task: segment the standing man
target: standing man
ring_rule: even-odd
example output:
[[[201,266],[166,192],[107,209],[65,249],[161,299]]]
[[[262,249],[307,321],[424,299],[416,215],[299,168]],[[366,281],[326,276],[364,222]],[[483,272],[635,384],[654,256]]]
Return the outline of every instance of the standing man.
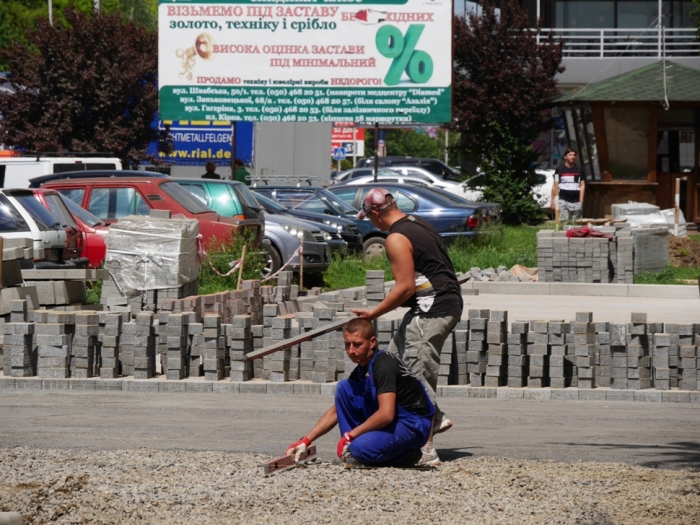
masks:
[[[407,306],[410,310],[404,315],[399,329],[387,351],[397,354],[407,363],[422,382],[435,408],[433,427],[429,440],[423,448],[423,464],[440,465],[440,459],[433,445],[433,434],[447,431],[453,424],[437,406],[436,393],[441,350],[445,340],[461,317],[463,308],[461,290],[445,246],[437,231],[423,218],[416,216],[408,216],[398,209],[393,197],[388,191],[381,188],[373,188],[365,196],[359,218],[367,217],[377,229],[391,232],[385,242],[386,253],[391,265],[396,284],[384,300],[372,310],[352,310],[363,319],[372,320],[401,306]]]
[[[205,164],[205,174],[202,175],[201,178],[206,179],[212,179],[219,180],[222,178],[215,172],[216,168],[216,164],[210,161]]]
[[[422,384],[399,357],[378,349],[373,324],[357,317],[346,324],[343,334],[347,355],[357,366],[348,378],[339,382],[336,387],[335,402],[306,436],[288,447],[286,455],[293,455],[297,463],[312,442],[339,425],[341,438],[335,451],[343,463],[377,466],[422,466],[420,449],[426,442],[430,434],[434,410]]]
[[[234,162],[235,169],[234,174],[234,180],[244,183],[246,186],[250,186],[250,177],[249,173],[245,168],[242,160],[237,158]]]
[[[572,222],[582,218],[582,205],[584,200],[585,190],[585,179],[581,167],[576,164],[576,160],[577,154],[575,150],[568,148],[564,152],[563,160],[557,167],[555,171],[555,176],[559,175],[559,183],[554,184],[552,190],[552,203],[554,203],[558,192],[559,197],[559,220],[562,222]]]

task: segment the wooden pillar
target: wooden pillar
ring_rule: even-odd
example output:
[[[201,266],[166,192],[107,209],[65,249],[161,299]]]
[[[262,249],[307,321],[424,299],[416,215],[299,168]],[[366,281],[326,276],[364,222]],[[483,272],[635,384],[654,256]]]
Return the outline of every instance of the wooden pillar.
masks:
[[[604,107],[598,103],[592,103],[591,108],[598,159],[601,176],[601,180],[605,182],[611,182],[610,162],[606,128],[605,126]]]
[[[657,155],[658,133],[658,112],[659,108],[657,104],[652,103],[649,107],[650,111],[649,133],[648,150],[648,171],[647,180],[650,182],[657,182]]]

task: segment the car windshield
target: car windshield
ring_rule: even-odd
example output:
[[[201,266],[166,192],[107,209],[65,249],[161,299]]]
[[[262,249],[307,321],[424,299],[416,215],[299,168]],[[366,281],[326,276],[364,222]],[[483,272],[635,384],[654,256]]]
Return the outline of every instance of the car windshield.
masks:
[[[172,182],[165,182],[160,185],[164,192],[175,200],[189,212],[193,214],[208,213],[213,213],[213,211],[176,182]]]
[[[0,232],[29,232],[30,228],[22,216],[17,210],[13,204],[9,201],[5,195],[0,194]]]
[[[38,200],[33,194],[26,194],[22,195],[13,195],[23,208],[30,214],[37,224],[38,228],[45,231],[52,230],[56,227],[61,225],[60,221],[55,218]]]
[[[233,184],[230,186],[233,190],[236,195],[243,204],[248,207],[255,209],[260,207],[255,198],[252,191],[244,184]]]
[[[317,194],[325,198],[344,215],[357,215],[358,211],[341,200],[326,189],[321,188],[316,190]]]
[[[254,197],[259,204],[266,212],[273,213],[283,213],[289,210],[266,197],[262,195],[255,193]]]
[[[49,194],[44,194],[44,198],[52,214],[61,221],[63,227],[69,227],[77,229],[77,225],[75,221],[65,205],[57,193],[53,193]]]
[[[90,227],[94,227],[104,225],[104,223],[97,217],[77,204],[67,196],[60,194],[61,198],[72,215],[85,224]]]

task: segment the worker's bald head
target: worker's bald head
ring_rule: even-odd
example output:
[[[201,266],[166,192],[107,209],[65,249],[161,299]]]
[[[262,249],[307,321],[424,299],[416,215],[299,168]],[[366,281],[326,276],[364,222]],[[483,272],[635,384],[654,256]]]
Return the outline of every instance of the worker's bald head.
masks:
[[[368,340],[375,336],[375,332],[373,324],[371,322],[361,318],[355,318],[350,321],[345,325],[344,329],[344,333],[353,334],[357,334]]]

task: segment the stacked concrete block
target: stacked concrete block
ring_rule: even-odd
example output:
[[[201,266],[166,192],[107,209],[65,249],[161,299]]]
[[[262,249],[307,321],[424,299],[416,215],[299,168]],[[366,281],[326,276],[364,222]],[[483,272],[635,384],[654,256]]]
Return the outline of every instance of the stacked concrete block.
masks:
[[[486,334],[488,349],[488,357],[485,381],[485,386],[490,387],[496,387],[505,386],[507,382],[507,368],[508,364],[507,343],[507,312],[503,311],[491,311],[489,320],[487,324],[487,330]]]
[[[610,387],[614,389],[628,389],[627,366],[627,324],[609,323],[611,362],[611,374]]]
[[[187,344],[186,349],[183,345],[183,350],[185,363],[184,368],[184,377],[199,377],[204,376],[202,358],[204,351],[205,344],[204,337],[204,324],[201,322],[191,322],[191,318],[184,314],[180,314],[184,316],[183,322],[186,324]]]
[[[166,379],[171,380],[179,380],[183,379],[187,376],[190,363],[189,359],[188,350],[190,341],[189,334],[190,330],[189,323],[189,318],[186,314],[178,313],[172,313],[168,315],[168,322],[165,328],[166,337],[167,353],[165,361],[166,366],[165,371]],[[199,376],[199,357],[197,357],[197,372],[196,376]],[[199,335],[203,338],[203,327]]]
[[[451,376],[454,347],[454,333],[452,332],[447,335],[440,353],[440,364],[438,368],[438,376],[437,385],[449,385]]]
[[[527,379],[529,371],[529,357],[527,354],[527,335],[529,328],[529,322],[511,322],[511,329],[507,337],[508,368],[507,385],[509,387],[521,388],[527,385]]]
[[[291,288],[293,276],[293,272],[289,271],[282,271],[277,278],[277,285],[273,287],[272,297],[275,302],[284,302],[290,300],[291,292]]]
[[[10,301],[10,317],[9,322],[27,322],[27,301],[22,299],[16,299]]]
[[[386,297],[384,288],[385,272],[382,270],[368,270],[366,273],[366,292],[367,306],[371,308],[379,304]]]
[[[593,324],[592,313],[588,312],[577,312],[575,322],[571,324],[574,340],[574,353],[578,379],[577,384],[578,388],[591,389],[596,387],[596,368],[595,364],[596,358],[596,337]]]
[[[134,365],[133,374],[135,379],[149,379],[155,377],[156,372],[156,352],[157,346],[154,325],[154,315],[150,312],[141,312],[136,315],[135,322],[135,341],[133,353],[134,357]]]
[[[657,390],[670,390],[670,351],[671,339],[669,334],[661,333],[654,331],[652,338],[651,355],[652,359],[653,387]]]
[[[386,350],[391,342],[393,338],[395,331],[398,327],[395,322],[400,320],[378,319],[375,323],[377,340],[379,349]]]
[[[265,357],[270,359],[264,363],[269,370],[269,379],[273,382],[285,382],[289,381],[289,375],[292,353],[291,349],[283,349],[275,352]],[[293,337],[292,321],[294,317],[293,313],[275,317],[272,321],[272,331],[270,344],[273,344]]]
[[[695,339],[693,335],[693,331],[694,326],[689,324],[678,325],[679,348],[678,381],[679,389],[684,390],[696,390],[698,381],[697,350],[696,346],[694,345]]]
[[[70,364],[72,339],[73,335],[66,328],[65,324],[52,323],[48,325],[49,311],[35,311],[33,315],[34,325],[35,339],[37,351],[37,373],[39,377],[49,379],[70,377]],[[6,353],[8,340],[5,340]]]
[[[672,323],[664,323],[664,333],[669,336],[669,384],[670,388],[678,388],[679,374],[679,368],[680,351],[679,344],[679,325]]]
[[[328,346],[329,354],[327,380],[333,382],[341,379],[345,377],[345,354],[343,333],[342,330],[337,330],[328,334]]]
[[[596,387],[610,387],[611,382],[612,368],[611,335],[609,331],[609,326],[607,322],[595,322],[596,343]]]
[[[70,314],[70,315],[75,324],[71,331],[74,331],[72,344],[70,368],[71,372],[71,377],[80,378],[90,378],[94,376],[95,362],[98,357],[99,314],[91,312],[87,313],[81,313]],[[53,315],[61,315],[49,313],[49,321]],[[108,337],[108,343],[111,342]]]
[[[625,228],[617,231],[615,235],[617,262],[616,268],[617,274],[617,283],[633,284],[634,280],[634,241],[631,229]]]
[[[34,375],[36,364],[36,354],[34,350],[33,337],[35,327],[35,323],[21,322],[13,323],[5,323],[4,330],[5,337],[4,350],[4,370],[6,376],[19,377],[29,377]]]
[[[467,345],[467,369],[469,376],[469,383],[474,386],[484,386],[488,360],[487,349],[487,331],[490,312],[489,310],[468,309],[469,331],[469,337]]]
[[[251,377],[252,368],[250,363],[245,361],[245,356],[253,350],[252,319],[250,315],[237,315],[231,321],[230,328],[227,328],[226,337],[229,348],[230,364],[230,381],[248,381]]]
[[[454,339],[451,373],[451,384],[462,385],[467,385],[469,380],[467,361],[467,355],[469,331],[469,320],[465,319],[458,322],[453,331]]]
[[[651,360],[649,339],[647,333],[647,315],[643,313],[632,313],[631,320],[627,327],[628,331],[627,338],[628,372],[628,388],[635,390],[651,388]]]
[[[534,320],[529,323],[530,330],[527,334],[527,350],[528,370],[527,385],[531,388],[538,388],[546,386],[551,380],[551,386],[555,388],[565,387],[563,379],[566,373],[565,358],[563,354],[566,350],[565,338],[566,332],[564,323],[556,321],[551,322]],[[562,354],[560,361],[554,360],[554,366],[550,366],[550,346],[557,346]]]
[[[100,316],[102,335],[102,339],[100,349],[100,361],[99,376],[104,379],[111,379],[119,377],[120,367],[119,359],[120,357],[120,343],[122,328],[123,316],[117,313],[101,313]],[[76,335],[82,330],[76,323]]]
[[[554,232],[550,230],[541,230],[537,232],[537,256],[538,276],[541,281],[546,282],[553,282],[554,280]]]
[[[247,305],[247,314],[250,315],[251,321],[251,326],[254,325],[262,324],[263,320],[263,299],[261,293],[261,284],[260,280],[244,280],[242,283],[242,289]],[[296,295],[298,295],[298,286],[293,286],[292,290],[296,289]],[[236,314],[237,315],[244,315],[244,313]]]
[[[323,383],[327,382],[329,373],[329,334],[325,334],[313,339],[313,367],[311,377],[311,381],[315,383]]]
[[[210,381],[219,381],[224,378],[225,370],[225,341],[222,332],[221,316],[209,314],[204,316],[203,321],[204,335],[203,366],[205,380]]]

